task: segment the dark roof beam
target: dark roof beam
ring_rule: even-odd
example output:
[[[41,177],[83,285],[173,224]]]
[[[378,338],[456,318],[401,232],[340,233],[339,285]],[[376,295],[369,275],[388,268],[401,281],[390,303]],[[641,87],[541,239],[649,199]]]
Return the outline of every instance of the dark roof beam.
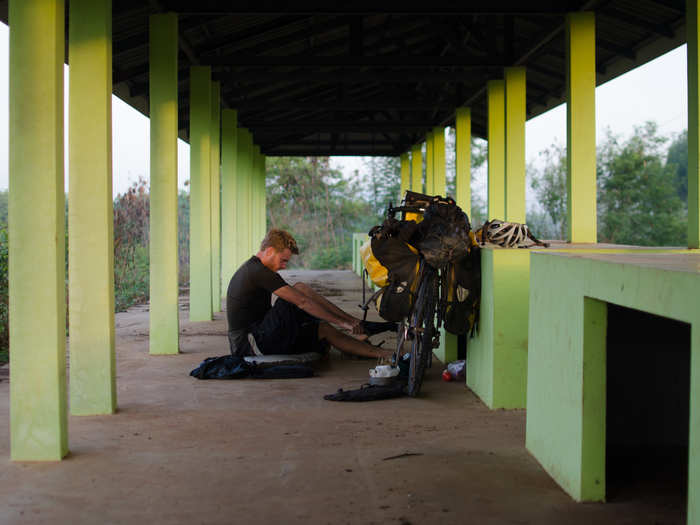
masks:
[[[597,17],[608,18],[616,24],[620,23],[632,28],[639,27],[651,33],[668,38],[674,38],[675,32],[669,23],[658,23],[650,22],[632,14],[620,11],[614,8],[607,7],[596,14]]]
[[[189,0],[165,0],[161,2],[170,10],[182,13],[214,15],[231,14],[280,15],[285,14],[374,15],[391,13],[405,15],[437,16],[450,15],[502,15],[506,14],[527,16],[550,15],[554,12],[563,13],[579,10],[581,2],[574,0],[555,2],[543,0],[524,2],[514,2],[510,0],[492,0],[486,4],[444,2],[421,5],[397,0],[385,2],[365,1],[339,4],[322,1],[298,2],[291,4],[284,2],[240,1],[223,3],[216,0],[199,0],[193,3]]]

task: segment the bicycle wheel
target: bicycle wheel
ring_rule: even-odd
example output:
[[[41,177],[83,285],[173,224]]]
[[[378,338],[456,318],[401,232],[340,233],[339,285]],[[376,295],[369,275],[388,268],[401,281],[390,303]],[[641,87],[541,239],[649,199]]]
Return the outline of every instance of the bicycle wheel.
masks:
[[[413,331],[414,336],[411,342],[410,363],[406,393],[410,396],[414,397],[418,395],[422,385],[424,373],[432,353],[435,330],[434,320],[436,303],[435,291],[435,280],[437,276],[435,271],[427,267],[419,287],[417,299],[409,320],[410,327]]]

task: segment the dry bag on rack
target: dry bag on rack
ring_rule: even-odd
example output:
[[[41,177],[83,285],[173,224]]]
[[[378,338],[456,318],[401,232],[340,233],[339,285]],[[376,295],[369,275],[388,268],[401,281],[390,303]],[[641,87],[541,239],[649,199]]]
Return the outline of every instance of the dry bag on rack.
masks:
[[[467,255],[473,241],[470,225],[467,215],[456,205],[454,200],[448,197],[444,199],[436,195],[423,214],[423,220],[417,227],[417,233],[418,239],[417,246],[428,263],[433,267],[439,269]]]

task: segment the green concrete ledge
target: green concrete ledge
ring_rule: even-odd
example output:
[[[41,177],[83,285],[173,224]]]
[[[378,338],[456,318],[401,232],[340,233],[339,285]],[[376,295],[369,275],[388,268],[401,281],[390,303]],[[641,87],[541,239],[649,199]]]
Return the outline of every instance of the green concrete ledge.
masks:
[[[625,253],[532,253],[530,279],[526,447],[561,487],[577,501],[603,501],[605,497],[605,341],[608,302],[691,324],[690,424],[688,498],[688,523],[700,523],[700,406],[692,401],[700,398],[700,253],[687,250],[626,250]]]
[[[530,272],[530,254],[536,253],[605,254],[615,253],[646,254],[687,254],[693,252],[683,248],[640,247],[606,244],[585,243],[573,244],[555,240],[549,248],[509,249],[489,245],[482,248],[482,294],[479,327],[476,337],[469,340],[467,348],[467,385],[491,409],[504,408],[508,409],[525,408],[527,401],[528,328]]]
[[[482,249],[482,292],[479,324],[476,336],[467,342],[466,377],[467,386],[490,408],[525,408],[526,398],[528,327],[528,303],[530,251],[523,249],[509,249],[487,246]]]

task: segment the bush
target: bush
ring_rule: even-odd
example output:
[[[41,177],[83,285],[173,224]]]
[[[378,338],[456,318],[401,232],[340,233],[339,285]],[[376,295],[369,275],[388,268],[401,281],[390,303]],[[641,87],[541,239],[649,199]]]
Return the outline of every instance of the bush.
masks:
[[[114,268],[115,290],[115,311],[124,311],[130,306],[148,301],[149,295],[149,196],[145,179],[141,179],[130,187],[126,193],[117,196],[114,201]]]

